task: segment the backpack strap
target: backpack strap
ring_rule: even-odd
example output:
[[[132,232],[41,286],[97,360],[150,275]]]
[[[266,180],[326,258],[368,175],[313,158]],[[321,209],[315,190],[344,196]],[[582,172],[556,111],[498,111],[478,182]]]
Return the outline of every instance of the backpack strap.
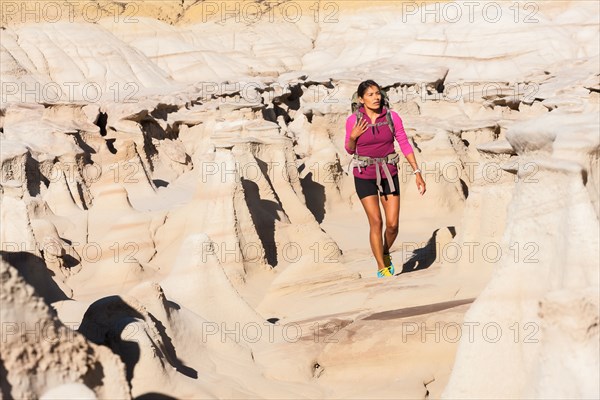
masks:
[[[392,116],[391,113],[391,111],[388,107],[386,114],[387,123],[389,126],[391,130],[393,138],[395,135],[395,129]]]
[[[388,125],[390,128],[393,138],[395,135],[395,128],[392,115],[391,114],[391,110],[389,107],[385,107],[387,108],[386,117],[386,123],[377,123],[375,124],[369,123],[368,126],[373,126]],[[356,121],[358,122],[362,116],[360,112],[360,107],[358,107],[356,111],[354,113],[356,116]]]
[[[366,167],[372,163],[371,158],[369,157],[364,156],[360,156],[356,153],[355,153],[352,158],[349,164],[348,163],[347,173],[350,174],[350,169],[356,167],[359,169],[359,172],[362,172],[362,168]]]
[[[356,110],[354,114],[355,114],[356,118],[356,123],[358,123],[362,117],[360,110],[360,105]]]
[[[378,158],[374,158],[366,156],[359,156],[356,152],[348,166],[348,174],[351,166],[358,167],[360,172],[362,167],[364,167],[375,164],[376,176],[376,184],[380,192],[384,192],[381,183],[382,177],[380,171],[380,167],[383,169],[385,176],[392,192],[395,191],[395,186],[390,172],[388,168],[388,164],[396,165],[399,159],[399,154],[395,152],[389,154],[385,157]]]

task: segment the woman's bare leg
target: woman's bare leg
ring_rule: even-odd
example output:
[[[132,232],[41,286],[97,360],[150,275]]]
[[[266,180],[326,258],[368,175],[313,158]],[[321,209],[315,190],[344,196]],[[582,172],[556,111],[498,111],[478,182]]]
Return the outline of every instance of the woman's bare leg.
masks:
[[[378,195],[373,195],[367,196],[360,200],[367,215],[370,227],[370,243],[372,251],[377,263],[378,270],[386,267],[385,266],[383,260],[383,250],[382,227],[382,218],[379,203]]]
[[[386,221],[386,225],[383,248],[383,254],[389,254],[390,249],[394,242],[398,234],[399,216],[400,196],[389,195],[385,196],[381,195],[380,198],[384,210]]]

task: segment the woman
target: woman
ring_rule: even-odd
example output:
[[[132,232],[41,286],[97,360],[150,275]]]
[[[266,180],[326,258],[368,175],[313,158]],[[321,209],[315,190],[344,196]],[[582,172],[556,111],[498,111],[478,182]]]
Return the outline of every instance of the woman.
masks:
[[[357,92],[360,105],[358,113],[350,115],[346,122],[346,131],[345,148],[348,153],[354,155],[354,180],[357,193],[367,215],[370,226],[370,244],[377,263],[377,277],[394,276],[394,268],[389,251],[398,234],[399,204],[399,188],[397,167],[391,158],[395,158],[394,137],[398,142],[401,150],[414,171],[417,188],[422,196],[426,190],[426,185],[418,168],[413,149],[408,140],[401,120],[397,113],[391,110],[384,104],[380,86],[371,79],[360,83]],[[385,237],[382,240],[382,220],[379,205],[379,199],[383,207],[386,219]],[[390,112],[395,132],[392,132],[389,115]]]

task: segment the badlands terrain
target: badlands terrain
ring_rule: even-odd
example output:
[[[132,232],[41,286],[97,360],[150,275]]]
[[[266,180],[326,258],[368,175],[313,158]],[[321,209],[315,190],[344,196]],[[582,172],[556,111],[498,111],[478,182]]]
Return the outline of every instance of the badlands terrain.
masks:
[[[244,1],[14,2],[0,2],[1,291],[0,398],[272,399],[600,398],[599,368],[600,6],[597,1],[477,2]],[[346,167],[351,158],[344,148],[344,126],[357,84],[372,78],[388,91],[392,108],[400,114],[427,184],[427,193],[420,197],[405,159],[400,164],[401,202],[399,235],[391,250],[397,273],[393,278],[378,279],[368,239],[368,223]]]

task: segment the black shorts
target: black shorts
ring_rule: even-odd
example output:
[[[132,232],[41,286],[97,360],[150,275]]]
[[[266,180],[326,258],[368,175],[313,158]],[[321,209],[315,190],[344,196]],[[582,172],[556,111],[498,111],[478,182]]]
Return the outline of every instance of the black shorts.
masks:
[[[372,195],[377,195],[379,191],[376,183],[376,179],[365,179],[354,177],[355,186],[359,199]],[[395,187],[395,192],[390,192],[390,187],[387,179],[384,174],[381,178],[381,184],[383,191],[381,194],[390,194],[395,196],[399,194],[399,189],[398,174],[396,174],[391,177]]]

